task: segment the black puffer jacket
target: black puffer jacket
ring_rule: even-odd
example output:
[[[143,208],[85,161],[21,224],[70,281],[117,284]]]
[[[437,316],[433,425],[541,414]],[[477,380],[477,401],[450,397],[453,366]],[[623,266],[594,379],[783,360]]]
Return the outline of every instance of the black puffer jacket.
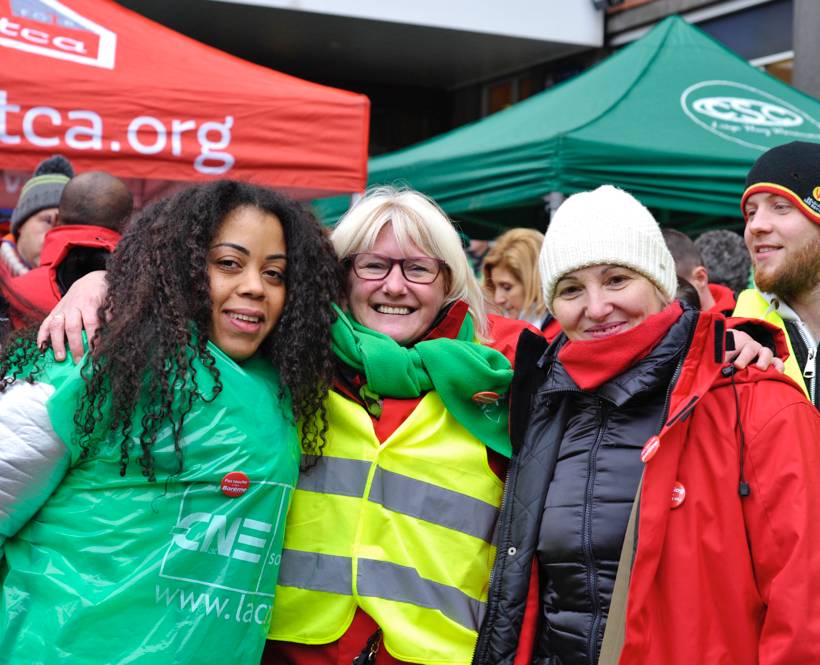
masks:
[[[545,665],[596,665],[626,524],[641,472],[640,451],[646,440],[660,430],[674,374],[688,347],[699,313],[688,309],[649,356],[593,393],[581,392],[555,357],[566,340],[562,335],[544,355],[544,343],[526,332],[519,343],[512,394],[511,431],[516,451],[510,465],[498,533],[499,548],[489,593],[487,614],[480,632],[474,663],[480,665],[511,664],[514,660],[527,592],[532,556],[537,554],[541,589],[541,624],[536,642],[534,662]]]

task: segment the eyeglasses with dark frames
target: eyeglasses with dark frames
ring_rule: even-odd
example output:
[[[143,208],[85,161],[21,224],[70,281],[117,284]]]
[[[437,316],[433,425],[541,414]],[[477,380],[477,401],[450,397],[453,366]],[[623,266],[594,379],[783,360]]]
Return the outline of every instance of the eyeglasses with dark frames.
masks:
[[[443,267],[447,266],[446,261],[428,256],[395,258],[373,253],[365,252],[351,255],[349,260],[354,272],[360,279],[373,281],[383,279],[390,273],[394,265],[398,263],[402,274],[407,281],[419,284],[428,284],[434,282]]]

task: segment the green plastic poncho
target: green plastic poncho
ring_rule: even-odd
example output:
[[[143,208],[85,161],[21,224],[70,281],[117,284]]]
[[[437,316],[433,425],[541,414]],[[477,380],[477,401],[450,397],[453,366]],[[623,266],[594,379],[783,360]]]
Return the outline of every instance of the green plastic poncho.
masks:
[[[210,343],[224,389],[211,403],[196,399],[183,428],[184,471],[179,474],[169,427],[161,431],[153,451],[158,481],[150,484],[142,474],[136,446],[125,477],[119,477],[119,443],[101,442],[97,453],[82,461],[74,434],[73,413],[84,388],[78,369],[67,363],[50,367],[43,380],[57,387],[47,404],[52,425],[71,455],[66,475],[36,515],[5,543],[5,558],[0,561],[0,663],[10,665],[173,664],[259,663],[266,636],[282,550],[285,520],[298,473],[299,445],[289,403],[280,403],[278,375],[267,360],[252,359],[239,366]],[[200,365],[196,367],[201,394],[211,396],[213,381]]]

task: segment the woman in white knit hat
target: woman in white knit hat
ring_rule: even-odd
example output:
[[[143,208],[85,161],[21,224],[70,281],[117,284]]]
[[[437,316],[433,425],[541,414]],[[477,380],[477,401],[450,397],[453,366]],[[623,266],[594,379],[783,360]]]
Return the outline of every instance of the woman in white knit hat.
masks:
[[[609,185],[570,197],[553,217],[539,259],[545,301],[564,332],[545,352],[543,340],[526,333],[517,350],[510,417],[513,451],[497,537],[498,553],[474,664],[596,665],[780,664],[820,662],[820,516],[820,418],[796,386],[782,374],[753,367],[740,371],[724,362],[725,321],[721,316],[699,312],[675,301],[675,266],[652,215],[634,197]],[[532,569],[538,570],[538,611],[524,613]],[[527,640],[535,613],[540,617],[534,640]]]

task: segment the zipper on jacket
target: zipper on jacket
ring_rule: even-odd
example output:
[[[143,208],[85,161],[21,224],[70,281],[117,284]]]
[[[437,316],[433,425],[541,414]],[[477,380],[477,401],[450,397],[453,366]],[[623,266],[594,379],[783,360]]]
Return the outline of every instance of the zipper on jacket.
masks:
[[[509,469],[505,480],[501,503],[499,509],[499,518],[503,513],[507,500],[508,491],[507,493],[508,482],[510,479]],[[491,568],[488,583],[488,591],[491,589],[495,570],[495,561],[494,564]],[[501,545],[501,535],[499,532],[499,537],[497,541],[496,560],[498,559]],[[489,619],[489,605],[485,619]],[[507,537],[504,544],[506,546],[509,542],[509,538]],[[488,603],[489,601],[489,592],[488,594]]]
[[[671,379],[668,387],[662,412],[662,418],[656,434],[660,433],[664,426],[668,422],[669,416],[669,409],[671,400],[671,396],[674,390],[675,385],[678,379],[688,351],[688,344],[687,347],[682,353]]]
[[[591,517],[595,478],[597,474],[597,453],[603,439],[607,416],[606,404],[599,399],[600,415],[600,423],[597,435],[589,454],[583,520],[582,544],[587,566],[587,584],[592,604],[592,622],[587,645],[587,650],[590,665],[596,665],[598,658],[598,633],[602,619],[602,615],[597,576],[597,569],[594,565],[594,559],[592,550]]]
[[[808,351],[808,355],[806,364],[803,370],[803,376],[807,383],[809,388],[809,392],[813,403],[818,404],[816,390],[817,392],[816,379],[816,348],[810,348]]]
[[[482,663],[485,657],[486,647],[489,641],[486,637],[481,645],[481,629],[483,625],[491,626],[497,610],[497,602],[493,602],[494,597],[492,593],[496,566],[502,552],[506,555],[506,549],[502,549],[502,535],[499,530],[496,547],[496,557],[491,568],[488,583],[487,611],[481,625],[478,626],[476,642],[470,663]],[[511,465],[508,468],[503,490],[501,504],[499,510],[499,528],[501,524],[501,518],[504,514],[504,510],[507,500],[508,490],[513,484],[518,470]],[[505,536],[503,546],[508,548],[509,537]]]
[[[806,325],[801,319],[790,319],[786,321],[785,334],[789,337],[795,350],[796,351],[800,350],[796,343],[799,341],[805,349],[807,353],[807,358],[804,366],[799,368],[807,390],[809,395],[809,399],[812,404],[820,409],[820,396],[817,392],[817,378],[816,374],[817,346],[812,346],[812,341]],[[794,339],[795,334],[800,340]],[[795,358],[799,356],[796,352]]]
[[[669,383],[662,411],[662,418],[656,434],[658,434],[668,422],[670,416],[669,411],[671,397],[678,379],[682,370],[682,367],[689,352],[696,327],[700,317],[696,317],[689,327],[688,336],[686,343],[680,352],[680,357]],[[637,528],[637,519],[636,521],[636,530]]]
[[[797,329],[801,339],[807,350],[807,361],[802,371],[803,376],[809,392],[810,401],[817,407],[819,403],[817,398],[816,389],[816,362],[817,348],[811,345],[811,341],[808,337],[806,330],[806,324],[801,321],[797,321],[796,329]]]
[[[816,353],[816,349],[809,349],[807,361],[803,371],[803,376],[808,379],[815,379],[815,371],[814,362]]]

